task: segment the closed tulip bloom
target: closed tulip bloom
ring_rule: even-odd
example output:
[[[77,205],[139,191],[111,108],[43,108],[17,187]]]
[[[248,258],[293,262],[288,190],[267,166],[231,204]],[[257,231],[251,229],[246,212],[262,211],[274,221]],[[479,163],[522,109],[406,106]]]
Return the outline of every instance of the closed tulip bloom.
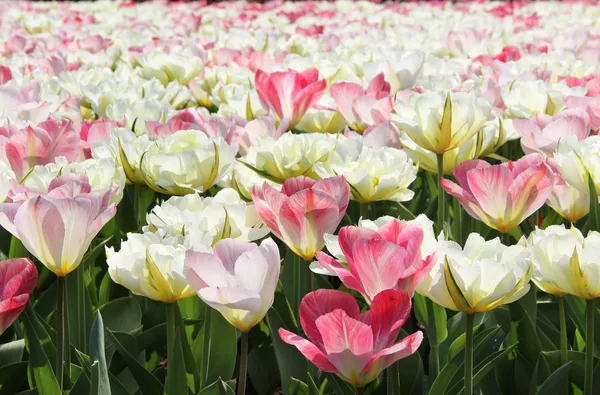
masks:
[[[591,128],[590,119],[584,109],[572,109],[563,111],[553,117],[545,114],[539,114],[528,120],[521,120],[517,119],[513,120],[514,129],[521,135],[521,146],[526,154],[538,152],[546,156],[552,156],[556,150],[561,140],[569,136],[574,136],[579,142],[589,135]]]
[[[317,257],[320,264],[326,269],[336,274],[346,287],[359,292],[364,295],[366,300],[370,302],[382,291],[388,289],[402,289],[412,295],[417,285],[426,274],[435,261],[433,254],[424,258],[421,253],[421,247],[424,237],[424,231],[419,225],[395,219],[374,230],[353,226],[342,227],[339,232],[338,239],[339,245],[345,257],[346,264],[342,264],[323,252],[318,252]]]
[[[188,297],[194,294],[183,274],[183,269],[186,251],[189,247],[189,241],[183,236],[162,235],[148,232],[141,234],[129,233],[127,240],[121,243],[119,251],[115,251],[113,247],[106,247],[106,255],[109,275],[114,282],[128,289],[134,294],[144,296],[154,300],[169,303]],[[207,251],[211,250],[209,245],[195,245],[196,248],[203,248]]]
[[[423,336],[422,332],[418,331],[396,342],[400,330],[410,315],[411,307],[410,297],[406,292],[398,290],[385,290],[375,297],[369,311],[361,314],[358,304],[350,294],[336,290],[320,289],[305,296],[301,302],[299,312],[301,325],[308,340],[282,328],[279,329],[279,335],[284,342],[294,346],[312,363],[324,372],[333,373],[355,386],[362,387],[374,380],[383,370],[398,360],[413,354],[421,344]]]
[[[266,107],[270,109],[276,114],[280,121],[286,118],[289,122],[289,128],[292,129],[298,124],[308,109],[318,102],[326,88],[327,82],[323,79],[319,81],[319,71],[315,68],[310,68],[300,73],[294,70],[282,71],[267,73],[261,70],[257,71],[255,77],[255,84],[259,97]]]
[[[184,274],[186,279],[201,299],[211,307],[219,311],[229,323],[243,332],[247,332],[262,320],[273,304],[275,289],[278,283],[280,268],[280,257],[277,245],[270,238],[263,241],[259,247],[255,244],[233,239],[224,239],[215,244],[214,253],[207,253],[191,250],[186,251]]]
[[[349,138],[344,140],[340,139],[334,151],[329,155],[328,160],[315,166],[316,173],[322,178],[343,175],[351,188],[351,198],[361,203],[367,203],[384,200],[401,202],[411,200],[415,193],[407,187],[416,179],[417,169],[404,150],[388,147],[373,148],[367,145],[359,138]]]
[[[417,286],[417,292],[422,295],[447,308],[469,314],[489,311],[501,305],[512,303],[526,294],[530,287],[529,282],[533,270],[527,249],[521,245],[508,246],[502,245],[498,237],[486,242],[478,233],[471,233],[468,237],[463,250],[457,243],[450,241],[440,241],[438,248],[438,259],[432,269]]]
[[[214,185],[229,172],[234,162],[236,150],[229,146],[221,137],[209,138],[203,132],[196,130],[182,130],[158,140],[150,146],[142,157],[140,166],[143,177],[148,186],[158,192],[171,195],[183,195],[195,192],[204,192]]]
[[[0,335],[14,322],[24,309],[29,300],[31,294],[37,285],[38,273],[34,264],[28,258],[15,258],[0,262]]]
[[[590,209],[590,199],[589,188],[587,184],[587,179],[581,179],[577,187],[570,184],[563,178],[560,172],[556,167],[556,161],[549,162],[554,171],[555,182],[551,192],[548,198],[547,204],[562,217],[571,223],[574,223],[589,213]],[[572,168],[566,171],[578,171]],[[576,158],[571,158],[578,162],[580,161]],[[583,175],[586,176],[585,172]]]
[[[49,269],[58,276],[65,276],[78,267],[92,240],[109,220],[115,215],[116,205],[110,203],[111,194],[110,190],[102,194],[93,192],[86,175],[72,174],[56,178],[50,183],[47,194],[17,194],[18,200],[0,204],[0,225],[20,240],[27,249],[31,253]]]
[[[262,187],[253,187],[253,199],[259,216],[263,223],[294,252],[306,260],[314,258],[315,254],[324,247],[324,233],[333,233],[345,214],[349,201],[349,188],[343,176],[339,176],[317,181],[304,177],[298,177],[287,180],[283,185],[280,192],[265,183]]]
[[[492,165],[482,160],[475,160],[467,161],[457,166],[454,171],[458,184],[446,179],[441,180],[442,185],[446,192],[455,197],[471,216],[482,221],[491,227],[501,232],[508,232],[517,226],[545,203],[552,190],[554,183],[554,177],[553,172],[540,154],[530,154],[514,162],[509,162],[496,165]]]
[[[395,114],[392,115],[392,121],[418,145],[426,150],[439,154],[443,153],[461,146],[481,129],[491,113],[491,107],[488,102],[480,98],[476,97],[474,93],[460,92],[427,91],[421,94],[416,93],[411,95],[407,103],[400,101],[395,104]]]
[[[534,267],[533,280],[538,287],[545,292],[557,296],[563,296],[567,294],[575,294],[578,289],[578,282],[581,276],[575,276],[573,270],[578,271],[578,261],[573,259],[577,249],[581,249],[585,241],[583,234],[576,228],[567,229],[562,225],[553,225],[543,229],[537,229],[529,235],[526,244],[530,252],[532,262]]]
[[[336,142],[335,138],[320,134],[296,134],[289,132],[276,139],[269,136],[262,136],[256,139],[245,157],[240,160],[263,177],[281,184],[287,179],[299,176],[304,176],[312,178],[318,178],[314,168],[315,164],[326,161]]]

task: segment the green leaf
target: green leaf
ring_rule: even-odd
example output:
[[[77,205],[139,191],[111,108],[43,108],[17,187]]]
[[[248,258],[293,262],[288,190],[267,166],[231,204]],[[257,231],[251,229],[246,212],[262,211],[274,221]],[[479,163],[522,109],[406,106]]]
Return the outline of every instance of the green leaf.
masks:
[[[82,262],[78,268],[70,275],[66,276],[67,290],[67,295],[68,321],[70,341],[76,348],[86,353],[88,352],[87,347],[87,339],[92,322],[94,318],[93,313],[93,309],[91,301],[85,282],[85,262]]]
[[[293,311],[297,313],[299,310],[299,306],[302,299],[308,292],[308,277],[310,274],[309,264],[307,263],[290,250],[288,248],[283,261],[281,277],[280,278],[283,291]]]
[[[99,290],[98,299],[98,305],[100,306],[105,304],[109,302],[110,300],[110,290],[112,286],[112,281],[108,272],[106,272],[101,282]]]
[[[234,391],[229,384],[225,382],[220,378],[208,386],[203,389],[198,395],[235,395]]]
[[[439,345],[445,340],[448,335],[446,323],[447,322],[446,309],[427,298],[415,293],[413,301],[414,311],[418,321],[424,326],[430,343],[434,345]]]
[[[107,329],[106,332],[110,340],[115,346],[119,354],[126,364],[134,378],[141,391],[145,395],[163,395],[163,386],[151,373],[147,371],[129,351],[123,346],[122,341],[126,339],[127,334],[117,333]]]
[[[91,395],[101,395],[100,388],[100,373],[99,362],[95,360],[91,366],[91,374],[92,378],[90,392]]]
[[[19,258],[28,257],[30,256],[29,252],[18,238],[12,235],[11,239],[9,252],[8,257],[9,259],[14,258]]]
[[[105,327],[113,332],[118,332],[133,333],[141,327],[142,313],[139,305],[136,300],[130,297],[122,297],[124,298],[115,299],[104,305],[98,308],[102,315]]]
[[[4,344],[0,344],[0,367],[18,362],[20,362],[22,358],[24,349],[25,347],[25,343],[23,339],[18,339]]]
[[[298,333],[297,326],[288,324],[292,321],[295,325],[295,321],[284,294],[280,291],[275,292],[275,300],[273,306],[267,313],[267,319],[272,343],[280,373],[282,389],[285,395],[289,394],[290,381],[292,377],[302,381],[306,380],[307,362],[304,356],[293,346],[287,344],[282,341],[278,334],[279,329],[283,328],[293,332]]]
[[[419,353],[416,352],[396,362],[400,376],[400,394],[423,394],[424,380],[423,362]],[[404,330],[401,330],[401,337],[404,337],[408,335]]]
[[[348,383],[339,378],[337,375],[330,373],[326,373],[325,376],[327,377],[328,381],[333,389],[336,395],[356,395],[357,393],[356,388]]]
[[[551,375],[550,368],[546,359],[543,354],[539,355],[537,363],[533,372],[531,381],[529,394],[534,395],[536,394],[540,385]]]
[[[237,336],[236,329],[225,320],[220,313],[203,303],[203,309],[204,325],[199,335],[194,342],[192,349],[202,381],[203,387],[210,383],[214,382],[221,377],[233,377],[237,355]]]
[[[568,386],[566,383],[568,379],[570,361],[553,372],[543,384],[537,392],[536,395],[568,395]]]
[[[586,333],[587,329],[585,319],[584,321],[586,304],[583,299],[570,295],[566,295],[564,296],[566,303],[566,311],[569,317],[584,338],[586,338]],[[600,351],[598,345],[600,342],[600,325],[594,325],[595,337],[594,335],[596,352]],[[600,314],[597,309],[594,314],[595,318],[595,322],[600,322]]]
[[[583,389],[585,376],[585,353],[576,351],[568,351],[568,360],[570,361],[569,368],[569,380],[578,387]],[[551,368],[551,369],[555,370],[561,367],[560,351],[553,351],[549,352],[543,352],[543,354]],[[596,368],[594,371],[594,383],[598,382],[597,379],[600,379],[600,370]],[[597,368],[598,366],[599,359],[595,356],[593,363]]]
[[[60,393],[60,388],[51,365],[45,352],[38,338],[28,315],[22,315],[26,334],[25,341],[27,349],[29,353],[29,363],[28,367],[31,374],[33,383],[37,389],[39,395],[55,395]]]
[[[28,362],[24,361],[5,365],[0,368],[0,395],[12,395],[27,382],[27,372]]]
[[[201,379],[197,363],[193,353],[193,351],[186,334],[186,327],[179,308],[179,304],[177,304],[175,309],[175,325],[179,335],[179,341],[183,355],[186,374],[186,381],[195,394],[201,387]],[[195,320],[195,325],[197,325],[203,321],[200,320]]]
[[[103,395],[111,395],[110,384],[108,374],[108,369],[106,361],[105,352],[104,327],[101,313],[97,310],[96,317],[91,327],[90,338],[90,358],[93,363],[97,362],[97,382],[92,381],[92,387],[97,389],[96,394]],[[97,383],[97,387],[93,386]]]
[[[177,395],[186,394],[188,391],[185,362],[181,342],[181,332],[175,328],[174,339],[174,344],[170,345],[173,354],[168,354],[168,364],[167,375],[165,385],[165,395]]]
[[[290,381],[289,388],[288,390],[290,394],[299,395],[308,395],[309,391],[308,386],[307,384],[299,380],[292,377]]]
[[[591,176],[588,172],[588,183],[590,194],[590,211],[588,217],[589,230],[598,231],[600,230],[600,210],[598,210],[598,197],[595,185]]]

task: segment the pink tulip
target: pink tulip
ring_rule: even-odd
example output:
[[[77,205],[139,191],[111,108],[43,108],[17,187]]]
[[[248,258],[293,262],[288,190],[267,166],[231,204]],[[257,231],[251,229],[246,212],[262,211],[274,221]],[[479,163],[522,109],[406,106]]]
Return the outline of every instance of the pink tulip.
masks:
[[[192,109],[185,109],[173,117],[165,124],[154,121],[146,121],[145,124],[149,135],[155,138],[172,134],[180,130],[185,130],[198,129],[201,124],[207,121],[207,118],[199,111]]]
[[[12,72],[10,68],[10,67],[4,65],[0,65],[0,85],[4,85],[5,84],[12,79]]]
[[[331,95],[337,105],[339,113],[342,115],[351,128],[361,133],[370,126],[374,126],[383,122],[389,121],[390,114],[393,108],[393,102],[390,94],[390,85],[385,81],[383,73],[379,73],[370,83],[366,91],[358,84],[347,82],[341,82],[332,85],[330,89]]]
[[[512,121],[516,131],[521,135],[521,146],[526,154],[537,152],[550,157],[554,154],[561,139],[571,136],[575,136],[579,142],[589,136],[591,128],[590,118],[584,109],[570,109],[553,116],[543,114],[539,114],[528,120],[522,120],[516,119]]]
[[[570,108],[580,108],[585,109],[590,118],[591,124],[591,128],[596,131],[600,129],[600,96],[594,97],[584,97],[570,96],[565,99],[565,104]]]
[[[312,363],[325,372],[334,373],[343,379],[358,387],[362,387],[372,381],[386,368],[395,362],[414,353],[422,343],[423,334],[419,330],[396,343],[399,331],[410,315],[411,307],[410,295],[400,290],[385,290],[374,298],[370,311],[361,314],[356,300],[349,294],[338,290],[320,289],[306,295],[301,302],[299,312],[301,325],[308,340],[301,337],[282,328],[279,329],[279,335],[284,342],[294,346]]]
[[[318,102],[326,88],[326,80],[318,80],[318,70],[314,68],[310,68],[301,73],[291,70],[280,72],[266,73],[261,70],[257,71],[255,77],[255,83],[258,95],[265,106],[273,111],[278,116],[279,120],[288,119],[290,123],[289,127],[293,129],[300,121],[308,109]]]
[[[106,223],[113,217],[116,211],[115,205],[110,203],[111,191],[101,194],[92,191],[86,175],[70,174],[56,178],[50,183],[47,194],[37,194],[30,191],[9,195],[9,202],[0,204],[0,225],[20,240],[27,250],[58,276],[64,276],[75,269],[80,263],[92,240]]]
[[[15,258],[0,262],[0,335],[12,324],[25,308],[31,294],[36,286],[38,278],[38,273],[34,264],[28,258]]]
[[[18,129],[13,126],[0,127],[0,158],[5,158],[20,181],[34,165],[43,165],[53,162],[56,157],[63,156],[70,162],[78,159],[78,136],[72,126],[72,122],[68,120],[59,121],[51,117],[46,121],[34,126],[29,126],[23,129]]]
[[[455,167],[454,175],[459,185],[447,179],[440,180],[446,192],[458,199],[469,215],[482,221],[489,226],[502,232],[509,232],[544,204],[551,192],[555,181],[552,169],[548,165],[541,154],[528,154],[517,161],[504,163],[497,165],[492,165],[482,160],[469,160]]]
[[[252,193],[253,199],[259,216],[277,237],[286,243],[288,247],[305,260],[313,259],[315,254],[324,247],[324,233],[333,233],[342,219],[348,206],[350,192],[344,176],[333,177],[318,181],[301,176],[285,180],[280,193],[265,182],[262,187],[254,186]]]
[[[92,158],[91,147],[98,143],[106,142],[110,139],[111,133],[115,128],[123,127],[125,124],[125,120],[118,122],[100,119],[93,121],[88,121],[84,122],[80,129],[79,137],[80,137],[79,145],[84,158],[88,159]]]
[[[421,254],[421,245],[423,241],[423,230],[418,224],[411,224],[395,219],[380,227],[377,231],[365,228],[353,226],[347,226],[340,229],[338,237],[339,244],[347,262],[347,266],[340,263],[328,255],[322,252],[317,253],[318,261],[324,268],[337,275],[346,287],[357,291],[364,295],[367,301],[371,302],[377,294],[388,289],[401,289],[412,295],[418,283],[426,276],[434,262],[433,255],[423,258]]]

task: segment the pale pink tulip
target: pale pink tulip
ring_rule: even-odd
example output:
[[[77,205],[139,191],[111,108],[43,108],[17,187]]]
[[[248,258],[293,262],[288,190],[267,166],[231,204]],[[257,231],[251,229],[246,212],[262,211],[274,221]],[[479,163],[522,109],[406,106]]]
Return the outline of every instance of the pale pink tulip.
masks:
[[[515,129],[521,137],[521,147],[526,154],[538,152],[546,156],[551,157],[556,150],[561,139],[566,137],[575,136],[579,142],[588,137],[591,130],[591,123],[590,118],[584,109],[568,109],[554,116],[539,114],[528,120],[513,119],[513,124]]]
[[[0,204],[0,225],[20,240],[27,249],[32,254],[57,276],[64,276],[77,268],[93,239],[101,229],[114,215],[116,211],[115,205],[110,203],[111,191],[101,194],[92,192],[86,175],[69,174],[55,179],[50,183],[47,194],[23,193],[14,194],[9,202]]]
[[[343,176],[333,177],[318,181],[302,176],[285,180],[280,193],[265,182],[262,187],[255,186],[252,192],[253,200],[260,218],[278,238],[285,242],[290,249],[306,260],[313,259],[317,251],[321,250],[324,245],[324,233],[333,233],[342,219],[348,206],[350,193],[349,188]]]
[[[101,119],[93,121],[87,121],[82,124],[79,134],[80,139],[79,144],[81,150],[84,158],[88,159],[92,158],[92,154],[91,149],[95,144],[109,141],[112,131],[116,128],[125,126],[125,120],[118,122]]]
[[[200,125],[208,120],[202,113],[194,109],[185,109],[173,117],[165,124],[154,121],[146,121],[145,124],[149,135],[155,138],[172,134],[180,130],[191,130],[193,129],[198,130]]]
[[[359,84],[347,82],[340,82],[332,85],[330,89],[331,95],[335,102],[339,112],[344,118],[350,127],[358,132],[362,132],[369,127],[388,121],[393,108],[393,102],[390,94],[390,86],[385,80],[382,72],[371,80],[367,89],[362,88]]]
[[[0,85],[4,85],[5,84],[12,79],[12,72],[10,68],[10,67],[4,65],[0,65]]]
[[[78,136],[70,120],[57,120],[52,117],[36,126],[29,126],[23,129],[18,129],[13,126],[0,127],[0,157],[7,161],[19,180],[23,178],[34,165],[43,165],[53,162],[56,157],[63,156],[70,162],[78,159]]]
[[[40,85],[39,81],[34,80],[18,88],[6,85],[0,85],[0,102],[2,105],[2,112],[5,114],[11,114],[12,117],[21,121],[28,121],[33,124],[40,123],[48,119],[50,114],[57,109],[57,103],[51,103],[42,100],[40,92]]]
[[[504,163],[497,165],[492,165],[482,160],[469,160],[455,167],[454,174],[458,184],[446,179],[441,180],[442,185],[446,192],[455,197],[465,209],[469,215],[484,222],[489,226],[502,232],[508,232],[517,226],[545,203],[552,190],[555,181],[552,170],[542,155],[537,153],[526,155],[517,161]]]
[[[591,128],[596,131],[600,130],[600,96],[594,97],[586,97],[570,96],[565,99],[565,104],[570,108],[580,108],[585,109],[590,118]]]
[[[417,285],[427,274],[435,261],[433,255],[424,258],[421,254],[421,245],[423,241],[423,229],[417,224],[409,224],[401,220],[394,219],[376,230],[353,226],[342,227],[339,232],[338,239],[342,251],[348,264],[342,264],[323,252],[318,252],[317,257],[320,264],[326,269],[338,276],[345,286],[363,294],[368,302],[372,301],[377,294],[386,289],[402,289],[412,295]]]
[[[411,308],[410,296],[406,292],[399,290],[385,290],[374,298],[370,311],[361,314],[358,304],[350,294],[338,290],[320,289],[305,296],[301,302],[299,312],[301,325],[308,340],[282,328],[279,329],[279,335],[284,342],[294,346],[312,363],[324,372],[333,373],[357,387],[362,387],[374,380],[383,370],[395,362],[416,352],[423,339],[423,333],[418,331],[396,342],[399,333],[410,314]]]
[[[318,102],[325,90],[327,85],[324,79],[318,81],[318,70],[315,68],[310,68],[300,73],[291,69],[290,71],[267,73],[261,70],[257,71],[255,77],[255,83],[258,95],[265,107],[273,110],[280,120],[286,119],[289,120],[289,126],[292,130],[300,121],[308,109]]]
[[[34,264],[28,258],[15,258],[0,262],[0,335],[14,322],[24,309],[29,299],[30,295],[36,287],[38,278],[38,273]]]
[[[262,320],[272,305],[279,278],[280,266],[280,257],[278,247],[269,237],[258,246],[254,243],[250,243],[234,239],[223,239],[216,243],[212,254],[191,250],[187,250],[184,266],[184,275],[186,280],[204,302],[221,313],[228,322],[243,332],[247,332]]]

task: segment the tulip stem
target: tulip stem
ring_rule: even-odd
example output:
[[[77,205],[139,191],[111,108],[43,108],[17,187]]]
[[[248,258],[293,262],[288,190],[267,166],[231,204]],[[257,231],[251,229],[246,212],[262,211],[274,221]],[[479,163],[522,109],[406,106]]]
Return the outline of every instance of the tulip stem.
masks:
[[[169,358],[173,358],[173,347],[175,340],[175,312],[176,302],[172,303],[165,303],[166,321],[167,343],[167,361]],[[167,378],[171,373],[169,370],[169,364],[167,364]]]
[[[560,327],[560,333],[561,355],[561,365],[565,365],[568,361],[568,344],[566,323],[566,319],[564,303],[564,297],[560,297],[558,301],[559,305]]]
[[[429,367],[429,374],[433,382],[438,375],[440,371],[439,347],[438,344],[430,344]]]
[[[70,370],[70,357],[67,352],[70,342],[69,338],[68,317],[67,292],[67,287],[66,276],[59,276],[57,279],[57,302],[56,325],[56,347],[57,351],[56,356],[56,377],[58,381],[60,390],[63,391],[63,384],[64,368],[67,364],[67,375]]]
[[[400,372],[399,363],[397,362],[390,365],[387,369],[387,395],[400,395],[401,386],[400,385]]]
[[[360,206],[360,217],[363,219],[370,219],[369,216],[369,204],[367,203],[361,203]]]
[[[245,395],[246,391],[247,376],[248,358],[248,332],[241,332],[241,349],[240,358],[238,388],[237,395]]]
[[[468,314],[466,317],[465,349],[464,367],[465,385],[465,395],[473,395],[473,338],[474,318],[474,314]]]
[[[596,307],[594,298],[586,301],[586,322],[587,326],[586,331],[586,344],[585,367],[584,395],[593,395],[593,361],[595,345],[594,344],[594,319]]]
[[[437,171],[438,191],[438,195],[437,226],[437,233],[439,234],[444,229],[445,209],[445,193],[442,187],[441,183],[444,173],[444,153],[440,154],[436,154],[437,160]]]
[[[77,337],[77,342],[78,346],[83,353],[87,352],[87,329],[85,305],[85,271],[84,262],[82,262],[76,270],[77,280],[77,299],[76,303],[77,307],[77,326],[78,330]]]

